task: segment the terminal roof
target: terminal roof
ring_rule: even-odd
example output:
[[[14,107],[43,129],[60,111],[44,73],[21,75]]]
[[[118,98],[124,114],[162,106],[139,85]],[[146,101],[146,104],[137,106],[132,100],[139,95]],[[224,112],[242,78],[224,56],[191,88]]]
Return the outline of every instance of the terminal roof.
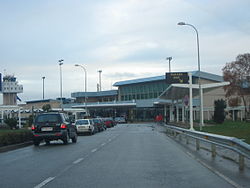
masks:
[[[137,79],[122,81],[121,81],[114,83],[114,86],[120,86],[134,84],[149,82],[165,80],[165,75],[161,75],[161,76],[150,77]],[[222,82],[224,81],[222,76],[217,75],[201,71],[200,73],[200,77],[203,79],[211,80],[217,82]],[[198,77],[199,75],[199,71],[191,71],[191,72],[194,77]]]

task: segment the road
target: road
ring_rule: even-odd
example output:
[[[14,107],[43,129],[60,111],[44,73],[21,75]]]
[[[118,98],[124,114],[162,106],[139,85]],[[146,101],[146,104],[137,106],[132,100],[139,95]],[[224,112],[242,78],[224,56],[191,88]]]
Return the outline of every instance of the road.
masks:
[[[79,187],[111,188],[124,187],[146,188],[169,187],[190,187],[194,188],[207,187],[229,188],[233,186],[203,166],[193,158],[189,156],[185,150],[172,140],[165,135],[161,127],[156,127],[152,124],[120,124],[115,127],[103,132],[90,136],[78,136],[78,142],[64,145],[60,141],[54,142],[49,145],[42,144],[38,147],[30,146],[16,150],[4,153],[0,153],[0,187],[8,188],[33,187],[39,188],[42,187],[50,188]]]

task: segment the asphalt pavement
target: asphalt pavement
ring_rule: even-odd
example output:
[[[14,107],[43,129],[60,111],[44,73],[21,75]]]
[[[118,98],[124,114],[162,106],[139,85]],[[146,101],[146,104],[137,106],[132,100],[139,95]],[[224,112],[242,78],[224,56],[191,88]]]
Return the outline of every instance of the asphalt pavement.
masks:
[[[204,166],[192,157],[178,144],[170,138],[166,136],[162,127],[157,127],[153,124],[119,124],[117,126],[91,136],[78,136],[78,142],[64,145],[60,141],[56,141],[48,145],[43,144],[38,147],[30,146],[12,151],[0,153],[0,187],[8,188],[31,187],[39,188],[43,187],[50,188],[78,187],[111,188],[126,188],[135,187],[135,188],[180,187],[204,188],[209,187],[228,188],[235,187],[223,178]]]

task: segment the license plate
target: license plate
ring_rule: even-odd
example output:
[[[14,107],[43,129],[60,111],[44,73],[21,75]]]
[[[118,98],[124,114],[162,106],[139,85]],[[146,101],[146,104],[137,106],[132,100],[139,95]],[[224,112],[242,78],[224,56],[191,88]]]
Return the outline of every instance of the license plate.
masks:
[[[41,128],[41,131],[52,131],[53,129],[53,127],[45,127]]]

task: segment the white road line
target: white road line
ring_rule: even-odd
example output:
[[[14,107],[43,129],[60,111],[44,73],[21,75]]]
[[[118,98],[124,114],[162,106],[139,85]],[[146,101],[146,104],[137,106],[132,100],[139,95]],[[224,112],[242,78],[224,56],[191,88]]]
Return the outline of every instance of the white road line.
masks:
[[[40,188],[44,186],[54,179],[56,178],[54,177],[50,177],[48,178],[39,184],[34,187],[35,188]]]
[[[101,146],[107,145],[106,144],[106,143],[102,143]]]
[[[97,151],[97,148],[94,149],[90,151],[93,153]]]
[[[80,163],[84,158],[80,158],[75,161],[72,163],[75,164]]]

